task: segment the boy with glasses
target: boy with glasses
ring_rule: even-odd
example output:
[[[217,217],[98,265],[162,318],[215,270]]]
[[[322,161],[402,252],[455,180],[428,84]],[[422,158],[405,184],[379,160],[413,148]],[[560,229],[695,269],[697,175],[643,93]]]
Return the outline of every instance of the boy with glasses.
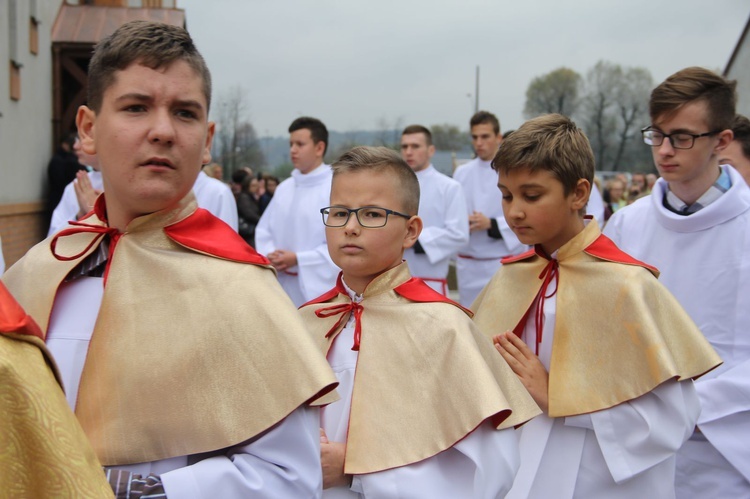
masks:
[[[652,124],[643,131],[644,142],[651,147],[655,164],[661,176],[654,186],[651,194],[614,214],[604,230],[624,251],[658,268],[661,272],[660,280],[676,297],[724,361],[723,365],[695,382],[703,410],[693,434],[678,453],[676,481],[677,497],[750,497],[750,453],[747,441],[750,435],[750,311],[746,299],[750,291],[750,190],[734,167],[720,164],[719,159],[734,137],[731,128],[735,116],[736,84],[704,68],[690,67],[675,73],[653,90],[649,104]]]
[[[321,411],[321,458],[324,480],[324,497],[441,497],[488,498],[503,497],[511,486],[518,466],[517,440],[511,428],[538,414],[538,409],[503,360],[471,322],[470,313],[410,274],[407,264],[402,261],[404,250],[416,243],[423,225],[417,214],[419,203],[419,182],[413,170],[393,151],[386,148],[355,147],[334,163],[330,205],[322,210],[329,252],[342,271],[334,289],[302,307],[301,313],[337,375],[341,400],[327,406]]]

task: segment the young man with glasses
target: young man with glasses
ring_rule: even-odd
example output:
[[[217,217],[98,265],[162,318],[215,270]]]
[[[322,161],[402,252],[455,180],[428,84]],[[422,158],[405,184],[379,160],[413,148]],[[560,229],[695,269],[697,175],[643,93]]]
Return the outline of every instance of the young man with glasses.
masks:
[[[301,308],[302,317],[328,359],[340,383],[338,391],[342,398],[321,410],[321,458],[324,487],[324,498],[421,497],[450,497],[473,498],[504,497],[512,485],[519,461],[517,438],[512,428],[540,412],[507,364],[495,352],[470,319],[470,313],[410,274],[408,264],[402,261],[404,250],[416,243],[423,225],[418,213],[420,184],[413,170],[393,151],[386,148],[357,147],[344,154],[334,165],[330,205],[322,210],[330,256],[342,270],[334,288]]]
[[[735,113],[736,83],[703,68],[691,67],[675,73],[653,90],[649,104],[652,124],[642,131],[644,142],[651,147],[655,164],[661,176],[650,195],[615,213],[603,231],[625,252],[658,268],[661,272],[660,280],[674,294],[725,363],[695,382],[703,411],[693,434],[678,453],[676,481],[677,498],[730,497],[750,497],[750,454],[747,443],[750,432],[750,310],[746,303],[750,288],[750,191],[738,172],[730,165],[720,165],[719,158],[733,137],[731,129]]]

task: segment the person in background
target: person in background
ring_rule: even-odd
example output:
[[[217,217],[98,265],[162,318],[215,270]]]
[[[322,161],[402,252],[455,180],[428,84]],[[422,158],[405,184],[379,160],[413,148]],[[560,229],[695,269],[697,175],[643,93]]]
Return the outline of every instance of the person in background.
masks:
[[[256,250],[268,258],[277,270],[279,281],[295,305],[299,306],[326,291],[337,274],[338,270],[331,260],[326,245],[324,228],[315,215],[319,209],[327,204],[330,196],[331,174],[330,166],[323,162],[328,143],[328,130],[320,120],[310,117],[301,117],[294,120],[289,128],[290,138],[290,157],[294,167],[291,176],[279,185],[270,203],[262,215],[255,232]]]
[[[265,185],[264,191],[261,196],[260,201],[260,205],[261,213],[263,213],[270,203],[279,184],[279,180],[277,177],[270,175],[264,175],[263,178]]]
[[[435,151],[430,130],[420,125],[410,125],[403,130],[401,138],[401,153],[404,160],[415,173],[419,182],[419,214],[424,223],[423,230],[414,246],[404,251],[404,256],[413,275],[424,280],[431,287],[444,295],[448,295],[447,277],[450,261],[469,242],[468,214],[466,208],[466,202],[461,185],[455,180],[437,171],[430,161]]]
[[[239,218],[239,235],[249,244],[254,247],[255,245],[254,237],[256,227],[261,215],[260,211],[258,191],[259,191],[259,180],[253,176],[248,174],[242,179],[241,186],[241,190],[237,198],[237,207]]]
[[[453,177],[461,184],[467,203],[470,238],[469,243],[458,254],[456,268],[460,303],[468,308],[499,267],[502,258],[522,251],[526,248],[519,240],[507,224],[503,216],[500,191],[496,188],[497,176],[491,167],[491,162],[502,140],[499,121],[496,116],[486,111],[479,111],[470,119],[470,129],[472,144],[477,155],[475,159],[458,167]]]
[[[750,184],[750,120],[743,115],[737,114],[734,119],[732,126],[733,136],[732,142],[722,151],[719,163],[732,165],[742,176],[746,183]]]

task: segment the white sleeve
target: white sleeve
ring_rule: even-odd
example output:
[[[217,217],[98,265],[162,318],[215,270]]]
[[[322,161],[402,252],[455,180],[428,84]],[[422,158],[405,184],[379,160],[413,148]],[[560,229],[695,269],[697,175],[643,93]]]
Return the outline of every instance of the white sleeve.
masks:
[[[692,381],[681,381],[669,380],[648,393],[630,401],[611,408],[589,414],[597,440],[608,468],[615,482],[620,483],[672,457],[693,432],[700,412],[700,404]]]
[[[739,472],[750,482],[750,449],[744,436],[750,435],[750,359],[733,367],[710,379],[699,379],[695,384],[702,407],[702,411],[698,421],[698,426],[706,437]]]
[[[446,204],[446,216],[444,220],[444,226],[440,227],[436,226],[424,227],[419,237],[419,242],[424,250],[429,262],[434,264],[454,255],[468,244],[470,235],[469,230],[467,205],[462,187],[455,183],[444,200]]]
[[[281,422],[262,435],[239,446],[228,449],[225,455],[211,457],[191,465],[161,475],[167,497],[171,499],[186,499],[236,497],[269,498],[303,497],[307,498],[322,497],[322,479],[320,457],[319,409],[304,406],[295,410]]]
[[[235,232],[238,231],[238,213],[236,201],[232,192],[228,186],[224,186],[225,188],[218,191],[216,198],[217,211],[215,215],[229,225]]]
[[[73,181],[65,187],[62,196],[58,204],[52,213],[50,226],[48,232],[47,237],[51,236],[67,225],[69,221],[76,219],[79,209],[78,201],[75,194]]]
[[[271,220],[278,204],[274,202],[275,196],[273,197],[260,218],[255,230],[255,249],[260,254],[266,256],[276,250],[276,246],[273,239],[273,236]]]
[[[375,473],[363,475],[354,475],[352,483],[352,490],[363,494],[366,499],[391,499],[397,497],[422,498],[439,498],[492,499],[504,497],[510,489],[519,466],[518,438],[514,429],[496,430],[489,422],[485,422],[477,429],[451,448],[437,455],[415,464]]]

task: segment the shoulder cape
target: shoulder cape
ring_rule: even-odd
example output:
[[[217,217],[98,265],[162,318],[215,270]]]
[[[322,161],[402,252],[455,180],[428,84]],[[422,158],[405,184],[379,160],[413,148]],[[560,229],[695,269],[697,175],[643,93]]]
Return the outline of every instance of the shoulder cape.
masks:
[[[520,425],[541,411],[488,340],[482,337],[469,318],[470,312],[431,289],[420,280],[411,278],[407,265],[403,263],[381,275],[368,285],[361,303],[361,331],[355,384],[353,389],[346,449],[345,472],[353,474],[369,473],[402,466],[421,461],[451,447],[489,418],[498,429]],[[338,287],[299,309],[323,352],[327,353],[349,316],[352,302],[344,289],[339,276]]]
[[[2,278],[45,333],[56,293],[65,276],[99,245],[105,233],[112,236],[103,298],[84,367],[75,411],[101,462],[108,466],[151,461],[211,451],[239,444],[270,428],[302,404],[331,391],[337,383],[324,358],[320,355],[269,265],[225,224],[197,206],[192,192],[177,207],[134,219],[121,235],[106,225],[104,196],[99,197],[94,211],[85,219],[36,246]]]
[[[67,402],[55,374],[54,363],[44,345],[40,329],[18,304],[0,282],[0,419],[2,426],[0,433],[0,488],[7,497],[81,497],[92,498],[111,497],[112,493],[96,456]]]
[[[617,248],[612,241],[601,234],[593,219],[586,228],[558,251],[558,278],[556,319],[549,377],[549,417],[560,417],[588,413],[608,408],[641,396],[667,380],[695,378],[720,365],[721,360],[690,318],[666,288],[658,282],[656,269],[631,257]],[[519,334],[523,329],[526,317],[542,285],[540,276],[549,259],[531,250],[520,256],[507,259],[473,304],[476,325],[489,337],[510,330]]]

